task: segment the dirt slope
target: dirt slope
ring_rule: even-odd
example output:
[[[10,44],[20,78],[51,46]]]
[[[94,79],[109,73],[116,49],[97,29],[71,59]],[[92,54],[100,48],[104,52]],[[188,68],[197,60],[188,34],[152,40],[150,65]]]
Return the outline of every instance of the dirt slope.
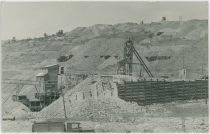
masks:
[[[60,37],[56,36],[50,36],[46,38],[40,37],[41,38],[25,39],[12,42],[4,41],[2,45],[2,67],[3,79],[32,79],[38,71],[39,67],[48,64],[54,63],[59,55],[67,55],[74,54],[73,58],[72,58],[66,62],[73,70],[98,71],[105,74],[116,73],[117,64],[115,63],[122,58],[123,44],[130,35],[134,41],[136,49],[144,59],[148,66],[155,76],[157,76],[161,73],[173,73],[173,77],[178,77],[178,70],[183,67],[183,51],[184,53],[184,64],[187,68],[192,79],[197,78],[202,72],[202,63],[204,72],[207,73],[208,51],[208,20],[190,20],[181,22],[176,21],[156,22],[147,24],[125,23],[110,25],[98,24],[88,27],[79,27],[69,32],[64,33],[64,35]],[[5,99],[15,91],[15,85],[3,85],[2,91],[3,93],[3,99]],[[145,56],[170,56],[170,60],[159,60],[151,62],[146,60]],[[103,56],[112,56],[106,59]],[[113,56],[119,56],[116,58]]]

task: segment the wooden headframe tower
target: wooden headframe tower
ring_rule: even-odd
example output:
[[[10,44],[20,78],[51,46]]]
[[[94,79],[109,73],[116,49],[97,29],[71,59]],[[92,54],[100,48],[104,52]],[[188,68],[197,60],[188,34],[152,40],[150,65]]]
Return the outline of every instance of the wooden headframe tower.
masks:
[[[151,72],[148,68],[143,60],[135,48],[132,40],[129,38],[125,43],[124,45],[123,60],[119,61],[118,64],[118,68],[117,72],[118,74],[127,75],[132,75],[133,67],[136,63],[133,63],[133,55],[135,55],[138,60],[140,64],[140,66],[142,66],[144,70],[145,70],[149,77],[153,77],[152,73]]]

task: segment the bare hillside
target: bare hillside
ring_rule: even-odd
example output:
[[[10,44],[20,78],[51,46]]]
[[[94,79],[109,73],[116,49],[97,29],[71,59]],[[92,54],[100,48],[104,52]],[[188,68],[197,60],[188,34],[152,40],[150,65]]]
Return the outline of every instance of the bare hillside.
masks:
[[[75,55],[67,62],[71,65],[73,69],[91,71],[95,70],[103,72],[106,72],[107,68],[111,71],[116,71],[116,64],[122,57],[123,44],[129,36],[134,40],[135,46],[146,62],[154,74],[158,75],[158,73],[166,73],[179,70],[183,65],[183,52],[184,54],[184,63],[190,71],[197,74],[201,74],[201,61],[207,61],[208,53],[207,54],[208,39],[207,41],[208,33],[207,20],[190,20],[181,22],[177,21],[155,22],[148,24],[125,23],[110,25],[98,24],[88,27],[79,27],[69,32],[65,33],[61,36],[52,35],[47,37],[43,37],[31,39],[25,39],[14,42],[4,42],[2,46],[3,71],[4,75],[2,76],[7,78],[14,74],[14,75],[18,72],[12,72],[18,70],[30,70],[33,68],[37,68],[43,64],[47,64],[53,61],[61,55]],[[170,56],[170,59],[166,60],[147,61],[152,56]],[[108,56],[108,58],[103,58],[104,56]],[[206,64],[203,68],[207,68]],[[191,78],[195,78],[193,74]]]

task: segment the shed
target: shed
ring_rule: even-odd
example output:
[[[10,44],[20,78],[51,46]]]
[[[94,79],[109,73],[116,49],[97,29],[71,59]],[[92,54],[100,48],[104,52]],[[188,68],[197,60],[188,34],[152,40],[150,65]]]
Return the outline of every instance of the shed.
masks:
[[[19,96],[25,96],[29,99],[35,98],[35,93],[37,93],[37,91],[35,87],[33,86],[35,85],[28,85],[24,86],[21,90],[19,94]]]

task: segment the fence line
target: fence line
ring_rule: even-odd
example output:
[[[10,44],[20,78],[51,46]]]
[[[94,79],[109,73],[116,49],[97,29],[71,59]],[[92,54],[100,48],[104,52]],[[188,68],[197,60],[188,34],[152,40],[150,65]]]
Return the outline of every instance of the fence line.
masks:
[[[118,94],[121,99],[128,101],[132,101],[136,102],[140,105],[147,105],[155,103],[165,103],[174,101],[185,100],[191,100],[196,99],[194,100],[201,99],[208,99],[208,80],[198,80],[194,81],[148,81],[130,82],[126,82],[123,84],[117,84],[118,90]]]

